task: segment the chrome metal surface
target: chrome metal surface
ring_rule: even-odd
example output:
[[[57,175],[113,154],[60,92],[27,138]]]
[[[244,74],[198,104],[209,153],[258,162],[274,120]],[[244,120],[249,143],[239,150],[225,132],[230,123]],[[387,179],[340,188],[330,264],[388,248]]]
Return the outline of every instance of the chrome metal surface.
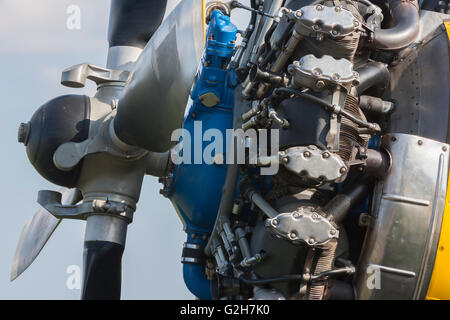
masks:
[[[115,46],[109,48],[108,53],[107,64],[107,68],[115,70],[124,70],[130,72],[134,70],[135,64],[139,57],[143,49],[137,47],[127,46]]]
[[[92,65],[86,63],[73,66],[67,69],[62,72],[61,80],[61,84],[68,87],[75,88],[81,88],[85,86],[86,79],[89,79],[93,81],[98,85],[109,83],[115,83],[124,85],[130,76],[130,72],[122,70],[113,70]]]
[[[445,201],[446,188],[449,165],[449,146],[443,143],[417,136],[402,134],[388,134],[383,137],[381,145],[392,155],[392,168],[384,181],[380,181],[375,189],[373,198],[372,215],[358,266],[355,284],[358,299],[424,299],[431,275],[439,236],[439,227],[441,223]],[[378,287],[369,284],[374,278],[379,277]]]
[[[17,245],[11,269],[10,280],[12,281],[25,271],[37,257],[57,227],[62,220],[56,218],[43,208],[40,208],[26,224],[23,229]],[[62,193],[62,203],[67,204],[71,204],[79,200],[79,192],[75,189],[62,188],[58,191]]]
[[[321,150],[313,146],[307,147],[293,147],[281,152],[280,153],[280,162],[290,171],[296,174],[325,182],[338,181],[346,174],[347,168],[344,162],[338,155],[326,150]]]
[[[104,241],[117,243],[123,246],[125,246],[128,222],[124,220],[113,216],[99,215],[92,215],[87,218],[85,234],[85,241]]]
[[[318,4],[314,6],[306,6],[296,11],[292,11],[289,15],[290,18],[296,21],[295,29],[300,34],[306,36],[315,37],[319,34],[327,34],[333,37],[341,37],[349,34],[360,28],[360,23],[351,12],[339,6],[332,6],[330,7]]]
[[[265,228],[275,235],[280,237],[294,244],[306,244],[313,246],[324,244],[334,238],[339,238],[339,231],[323,216],[315,211],[314,207],[300,207],[295,212],[282,213],[274,218],[265,220]]]
[[[288,67],[288,72],[293,76],[292,81],[292,85],[297,88],[302,87],[312,88],[316,90],[322,90],[327,87],[339,85],[344,86],[355,85],[359,85],[359,77],[358,73],[353,71],[353,63],[345,59],[334,59],[332,56],[324,55],[322,57],[318,58],[311,54],[309,54],[296,61]]]
[[[202,18],[203,10],[201,1],[195,0],[184,0],[178,5],[159,27],[145,47],[138,60],[133,74],[119,101],[116,120],[124,119],[124,123],[128,121],[128,117],[137,114],[141,117],[143,121],[134,121],[131,128],[127,127],[127,135],[131,135],[137,144],[151,151],[158,152],[167,152],[174,143],[170,138],[173,131],[181,126],[187,101],[203,51],[204,37]],[[117,136],[122,137],[119,131]]]

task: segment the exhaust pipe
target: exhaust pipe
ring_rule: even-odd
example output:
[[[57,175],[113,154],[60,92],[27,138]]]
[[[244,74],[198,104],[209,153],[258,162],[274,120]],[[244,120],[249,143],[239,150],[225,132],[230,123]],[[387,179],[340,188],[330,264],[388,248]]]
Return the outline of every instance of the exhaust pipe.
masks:
[[[396,50],[404,48],[410,45],[417,37],[420,31],[419,16],[419,8],[417,0],[389,0],[389,6],[392,18],[394,22],[394,27],[387,29],[375,29],[373,36],[373,43],[375,48],[386,50]]]

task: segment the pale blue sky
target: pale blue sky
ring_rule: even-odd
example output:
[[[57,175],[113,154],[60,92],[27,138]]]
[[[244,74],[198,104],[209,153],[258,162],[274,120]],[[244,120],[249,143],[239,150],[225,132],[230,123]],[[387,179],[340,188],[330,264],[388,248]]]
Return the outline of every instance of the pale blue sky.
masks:
[[[82,265],[82,255],[84,232],[84,222],[67,220],[62,222],[40,255],[28,270],[13,282],[9,282],[10,268],[17,242],[23,226],[39,207],[36,201],[38,190],[58,188],[45,180],[35,171],[27,159],[24,146],[17,142],[17,130],[19,123],[28,121],[39,106],[56,96],[71,93],[93,95],[96,88],[90,83],[85,89],[68,89],[59,84],[61,70],[84,61],[103,67],[106,63],[107,43],[106,39],[110,0],[0,0],[0,63],[1,67],[0,84],[3,114],[0,118],[0,145],[2,149],[0,160],[0,197],[2,205],[2,217],[0,225],[0,299],[78,299],[81,291],[66,289],[66,268],[70,265]],[[159,194],[160,185],[155,178],[146,176],[134,221],[129,227],[127,242],[123,262],[122,299],[192,299],[193,297],[184,286],[180,257],[185,235],[180,222],[169,200]],[[66,8],[72,4],[81,8],[81,30],[69,30],[66,26]],[[233,17],[239,28],[245,28],[247,14],[241,11]],[[173,8],[179,0],[169,0],[169,11]]]

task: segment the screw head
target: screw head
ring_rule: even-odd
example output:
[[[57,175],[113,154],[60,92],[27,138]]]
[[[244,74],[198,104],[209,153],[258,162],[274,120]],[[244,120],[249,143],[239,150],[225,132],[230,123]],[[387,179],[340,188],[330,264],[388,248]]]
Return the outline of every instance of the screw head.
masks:
[[[289,235],[290,238],[293,239],[297,238],[297,234],[295,232],[291,232]]]
[[[272,219],[272,224],[273,226],[277,226],[279,223],[278,219],[274,219],[273,221]]]
[[[315,239],[313,238],[309,238],[308,241],[309,244],[314,244],[315,243]]]
[[[311,157],[311,153],[309,151],[305,151],[303,154],[304,157],[306,158],[310,158]]]
[[[422,140],[418,140],[418,144],[419,146],[423,145],[423,141]]]
[[[335,235],[336,234],[336,230],[335,229],[331,229],[330,231],[330,235]]]
[[[322,154],[322,156],[325,160],[326,159],[330,158],[330,154],[327,152],[326,152]]]
[[[316,8],[317,11],[322,11],[323,10],[323,6],[321,5],[317,5]]]
[[[303,13],[301,10],[297,10],[295,13],[295,16],[298,18],[302,17]]]
[[[340,173],[343,174],[347,172],[347,168],[345,167],[341,167],[340,169]]]
[[[282,160],[283,163],[288,163],[289,161],[289,157],[283,157]]]
[[[325,85],[324,81],[319,81],[316,83],[316,87],[320,89],[324,88],[325,86]]]

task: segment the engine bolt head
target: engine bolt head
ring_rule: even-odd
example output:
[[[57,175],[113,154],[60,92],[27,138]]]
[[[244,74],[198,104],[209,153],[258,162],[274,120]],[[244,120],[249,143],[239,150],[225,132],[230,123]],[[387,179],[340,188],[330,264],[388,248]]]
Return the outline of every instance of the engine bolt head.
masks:
[[[326,152],[322,154],[322,156],[325,160],[326,159],[330,158],[330,154],[327,152]]]
[[[316,213],[315,212],[312,216],[313,219],[318,219],[319,217],[320,216]]]
[[[321,5],[317,5],[316,8],[317,11],[322,11],[323,10],[323,6]]]
[[[423,145],[423,141],[422,140],[418,140],[418,145],[421,145],[419,146]]]
[[[289,235],[290,238],[293,239],[297,238],[297,234],[295,232],[291,232]]]
[[[283,157],[282,160],[283,163],[288,163],[289,161],[289,157]]]
[[[280,222],[276,219],[274,219],[273,221],[272,219],[272,224],[273,226],[277,226],[279,223]]]
[[[311,153],[309,151],[305,151],[303,154],[304,157],[306,158],[310,158],[311,157]]]
[[[293,216],[294,219],[298,219],[300,217],[300,213],[298,212],[294,212],[292,216]]]
[[[313,238],[309,238],[308,241],[309,244],[314,244],[315,243],[315,239]]]
[[[336,12],[340,12],[342,8],[339,6],[337,6],[334,8]]]
[[[447,151],[447,147],[445,146],[443,146],[442,149],[445,153]]]
[[[319,81],[316,83],[316,87],[320,89],[325,87],[325,85],[324,81]]]
[[[295,16],[298,18],[302,17],[303,13],[301,10],[297,10],[295,13]]]
[[[343,174],[347,172],[347,168],[345,167],[341,167],[340,169],[340,173]]]
[[[336,234],[336,230],[335,229],[331,229],[330,231],[330,235],[335,235]]]

